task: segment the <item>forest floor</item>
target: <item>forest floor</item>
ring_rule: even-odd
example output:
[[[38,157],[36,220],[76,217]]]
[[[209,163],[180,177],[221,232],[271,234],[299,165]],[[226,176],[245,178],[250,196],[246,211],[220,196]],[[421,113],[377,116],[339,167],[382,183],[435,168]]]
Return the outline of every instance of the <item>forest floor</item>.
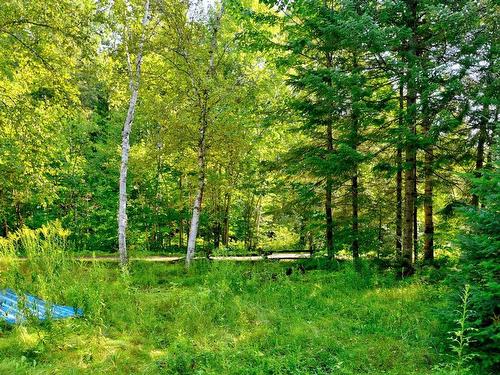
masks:
[[[59,274],[60,284],[51,286],[60,297],[55,302],[77,304],[85,309],[85,317],[77,319],[12,326],[0,325],[0,374],[331,374],[435,374],[439,365],[450,361],[448,337],[450,315],[450,290],[439,281],[430,283],[424,275],[397,282],[392,271],[378,271],[373,264],[363,263],[361,270],[354,270],[350,262],[332,265],[313,260],[301,260],[306,272],[298,268],[298,263],[262,262],[215,262],[197,261],[188,272],[179,264],[137,262],[132,264],[129,275],[120,275],[113,263],[86,265]],[[31,270],[31,279],[36,280],[36,271]]]

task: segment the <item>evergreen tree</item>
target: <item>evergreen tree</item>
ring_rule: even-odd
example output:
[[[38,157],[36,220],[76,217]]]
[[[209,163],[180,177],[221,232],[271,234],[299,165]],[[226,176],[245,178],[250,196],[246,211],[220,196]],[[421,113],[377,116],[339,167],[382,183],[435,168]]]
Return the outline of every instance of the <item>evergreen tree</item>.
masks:
[[[500,370],[500,326],[497,321],[500,314],[500,179],[498,153],[493,156],[495,162],[490,168],[483,170],[481,178],[472,178],[473,189],[472,190],[482,203],[481,207],[473,206],[465,211],[467,226],[465,233],[459,236],[459,242],[462,249],[462,270],[465,281],[471,285],[472,297],[473,325],[475,329],[473,347],[482,354],[480,358],[483,369],[496,373]]]

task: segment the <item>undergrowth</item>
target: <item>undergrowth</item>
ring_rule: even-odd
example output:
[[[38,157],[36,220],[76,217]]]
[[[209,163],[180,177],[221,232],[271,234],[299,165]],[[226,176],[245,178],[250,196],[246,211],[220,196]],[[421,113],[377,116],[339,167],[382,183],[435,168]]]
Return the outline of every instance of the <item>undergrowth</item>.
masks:
[[[20,292],[28,291],[50,301],[83,308],[83,318],[38,323],[33,321],[14,326],[0,325],[0,374],[324,374],[431,374],[443,368],[440,364],[448,348],[446,340],[450,327],[443,323],[449,310],[448,288],[440,283],[432,283],[417,277],[398,282],[391,271],[383,272],[365,261],[355,270],[350,262],[332,263],[315,260],[285,263],[271,262],[242,263],[197,261],[188,272],[179,264],[133,263],[127,275],[120,273],[114,263],[76,261],[64,251],[64,234],[55,226],[33,234],[28,241],[17,238],[0,245],[1,272],[0,287],[10,287]],[[21,262],[15,257],[21,253],[28,259]]]

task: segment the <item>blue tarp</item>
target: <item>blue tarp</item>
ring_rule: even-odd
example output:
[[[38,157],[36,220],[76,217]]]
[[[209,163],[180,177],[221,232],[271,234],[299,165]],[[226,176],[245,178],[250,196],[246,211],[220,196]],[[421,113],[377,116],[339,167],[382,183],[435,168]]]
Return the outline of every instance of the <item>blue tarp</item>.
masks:
[[[0,320],[4,320],[11,324],[22,322],[26,320],[26,315],[32,316],[37,318],[40,320],[44,320],[48,318],[53,319],[60,319],[73,317],[83,315],[83,311],[72,307],[59,305],[50,304],[38,298],[25,293],[20,303],[20,298],[12,289],[6,289],[4,290],[0,290]]]

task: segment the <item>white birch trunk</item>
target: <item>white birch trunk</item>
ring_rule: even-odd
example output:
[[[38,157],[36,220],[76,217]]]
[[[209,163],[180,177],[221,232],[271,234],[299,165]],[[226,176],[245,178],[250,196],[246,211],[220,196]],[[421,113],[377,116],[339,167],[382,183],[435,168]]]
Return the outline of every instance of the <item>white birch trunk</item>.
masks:
[[[191,262],[194,257],[197,236],[199,225],[199,221],[201,212],[201,208],[205,184],[205,155],[206,149],[205,145],[206,125],[204,122],[200,129],[200,137],[198,153],[198,165],[199,169],[198,182],[198,189],[193,208],[189,234],[186,258],[186,267],[189,267]]]
[[[208,116],[209,109],[208,104],[209,95],[208,90],[205,89],[200,99],[200,108],[201,112],[198,148],[198,189],[193,208],[188,241],[185,265],[189,267],[194,257],[202,203],[205,181],[206,133],[209,121]],[[219,12],[216,16],[214,21],[211,38],[210,52],[209,69],[207,74],[209,82],[215,77],[215,57],[217,46],[217,35],[220,25],[220,21],[224,11],[222,4]]]
[[[123,268],[128,262],[128,258],[126,242],[127,216],[126,207],[127,209],[127,177],[130,143],[129,139],[132,125],[134,119],[135,109],[137,103],[140,80],[143,49],[146,27],[149,21],[150,1],[146,0],[144,16],[142,22],[142,33],[135,64],[135,71],[133,71],[130,62],[130,57],[127,56],[128,61],[130,78],[129,85],[131,92],[129,106],[122,133],[122,148],[119,187],[119,198],[118,221],[118,235],[120,263]]]

